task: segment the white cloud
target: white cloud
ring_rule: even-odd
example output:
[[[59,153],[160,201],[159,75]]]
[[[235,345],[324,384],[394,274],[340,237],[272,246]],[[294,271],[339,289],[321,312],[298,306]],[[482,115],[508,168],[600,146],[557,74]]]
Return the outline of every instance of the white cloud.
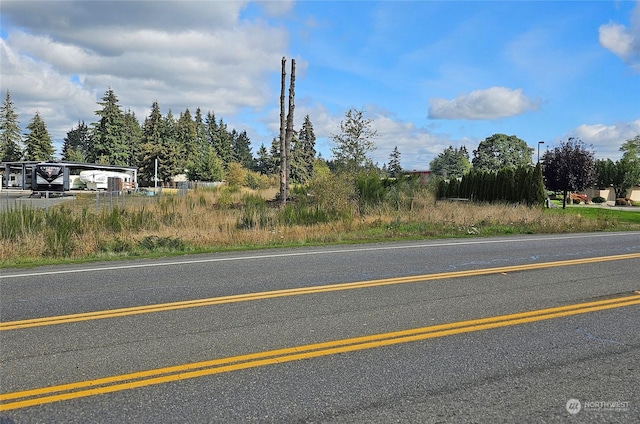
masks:
[[[626,63],[630,65],[635,71],[640,72],[640,2],[638,2],[634,10],[631,21],[631,25],[627,27],[621,24],[611,23],[600,26],[599,31],[599,40],[601,45],[609,50],[619,57]]]
[[[586,143],[593,145],[595,151],[596,157],[601,159],[608,158],[615,160],[619,159],[622,155],[619,149],[626,140],[631,139],[640,134],[640,119],[625,123],[617,123],[612,125],[596,124],[589,125],[583,124],[572,131],[571,136],[576,136]]]
[[[286,14],[292,10],[295,2],[294,0],[279,0],[275,1],[262,1],[258,2],[268,16],[275,17],[281,16]]]
[[[33,2],[2,2],[3,37],[0,41],[2,91],[9,89],[23,127],[39,110],[58,148],[66,133],[80,120],[94,123],[97,104],[107,89],[112,88],[118,97],[122,108],[135,112],[140,122],[144,120],[153,101],[157,100],[164,114],[171,108],[176,115],[188,107],[193,115],[198,106],[205,113],[210,110],[229,121],[229,117],[247,108],[259,109],[268,106],[276,96],[277,86],[271,83],[269,75],[278,73],[283,51],[287,51],[288,37],[285,28],[271,26],[263,20],[243,20],[238,15],[247,2],[38,2],[38,13],[33,13]],[[278,6],[282,12],[287,9],[284,4]]]
[[[599,29],[599,40],[602,46],[608,49],[625,60],[629,57],[632,51],[633,40],[634,42],[633,36],[629,33],[624,25],[610,23],[602,26]]]
[[[502,118],[521,114],[538,108],[538,103],[531,100],[523,94],[522,89],[511,89],[504,87],[492,87],[484,90],[475,90],[468,94],[459,96],[454,99],[450,100],[439,98],[433,98],[429,100],[430,105],[428,115],[428,119],[460,119],[481,120]]]
[[[403,121],[394,116],[384,112],[378,112],[373,118],[372,127],[377,130],[378,136],[375,141],[377,148],[371,156],[380,166],[389,162],[389,157],[396,145],[401,155],[400,161],[403,168],[409,170],[427,170],[431,161],[449,145],[458,145],[458,142],[450,140],[447,135],[431,133],[427,128],[417,126],[412,122]]]

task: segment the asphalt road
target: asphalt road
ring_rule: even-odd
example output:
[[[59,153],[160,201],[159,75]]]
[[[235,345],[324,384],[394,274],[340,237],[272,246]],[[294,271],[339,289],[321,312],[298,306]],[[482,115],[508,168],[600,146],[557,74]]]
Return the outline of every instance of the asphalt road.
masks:
[[[209,422],[333,422],[337,423],[444,422],[637,422],[640,417],[640,293],[640,232],[534,236],[394,243],[203,255],[175,258],[0,271],[0,423]]]

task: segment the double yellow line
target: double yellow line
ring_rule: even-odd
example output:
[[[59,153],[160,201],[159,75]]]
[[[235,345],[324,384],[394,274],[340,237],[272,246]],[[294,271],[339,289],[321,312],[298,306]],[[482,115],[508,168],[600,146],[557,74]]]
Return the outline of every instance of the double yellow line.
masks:
[[[0,331],[14,330],[33,327],[119,317],[133,315],[221,304],[318,293],[365,288],[388,285],[422,282],[435,280],[505,273],[546,268],[561,267],[593,263],[640,258],[640,253],[550,262],[511,266],[411,276],[318,286],[270,291],[175,302],[74,314],[5,322],[0,322]]]
[[[0,411],[9,410],[42,404],[102,394],[187,379],[262,366],[385,346],[515,325],[640,304],[640,296],[637,295],[519,313],[424,327],[413,329],[338,340],[205,361],[143,371],[48,387],[2,394],[0,396]]]

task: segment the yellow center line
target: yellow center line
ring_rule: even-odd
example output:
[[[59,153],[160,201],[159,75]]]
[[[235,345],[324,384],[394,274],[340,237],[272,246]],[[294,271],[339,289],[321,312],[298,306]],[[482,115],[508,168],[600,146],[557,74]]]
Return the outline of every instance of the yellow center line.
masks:
[[[66,384],[9,393],[0,394],[0,411],[20,408],[59,401],[96,395],[210,375],[263,366],[397,344],[534,322],[551,319],[640,304],[640,296],[636,295],[518,313],[437,325],[419,328],[325,342],[217,359],[149,370]]]
[[[25,328],[109,318],[205,306],[300,295],[320,293],[333,291],[348,290],[388,285],[422,282],[443,279],[495,274],[546,268],[571,266],[602,262],[632,259],[640,258],[640,253],[628,254],[540,263],[440,273],[401,277],[317,286],[260,292],[175,302],[98,311],[75,314],[46,317],[15,321],[0,322],[0,331],[14,330]]]

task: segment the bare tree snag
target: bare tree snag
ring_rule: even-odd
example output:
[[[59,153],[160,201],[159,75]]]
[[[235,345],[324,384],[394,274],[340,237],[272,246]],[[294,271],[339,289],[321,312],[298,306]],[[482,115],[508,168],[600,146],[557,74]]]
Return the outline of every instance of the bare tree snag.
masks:
[[[286,145],[285,138],[286,140],[285,101],[285,90],[286,68],[286,58],[282,57],[282,62],[281,89],[280,102],[280,133],[279,137],[280,145],[280,203],[285,205],[288,194],[287,186],[288,180],[287,170],[288,170],[287,162]]]
[[[288,197],[288,195],[290,168],[290,146],[294,131],[293,127],[294,111],[295,107],[294,103],[295,91],[295,59],[291,59],[291,74],[290,76],[288,113],[286,121],[285,144],[286,167],[285,184],[285,190]]]

